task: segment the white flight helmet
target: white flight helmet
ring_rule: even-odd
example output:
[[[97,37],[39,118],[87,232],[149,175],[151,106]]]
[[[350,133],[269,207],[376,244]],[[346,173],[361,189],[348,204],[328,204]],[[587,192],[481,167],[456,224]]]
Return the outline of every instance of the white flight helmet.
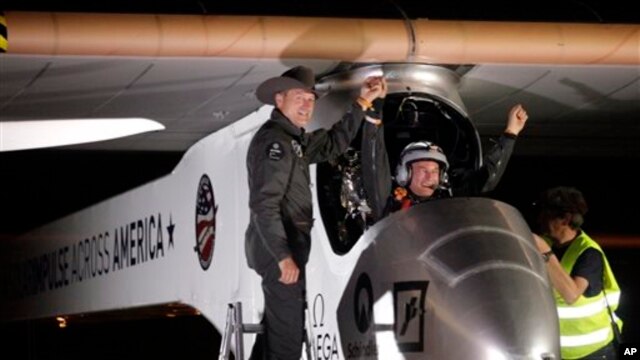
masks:
[[[440,147],[428,141],[419,141],[408,144],[401,153],[399,162],[396,168],[395,180],[399,186],[406,187],[410,183],[412,174],[411,173],[411,163],[418,161],[429,160],[438,162],[440,166],[440,186],[448,184],[448,177],[447,172],[449,165],[446,156]]]

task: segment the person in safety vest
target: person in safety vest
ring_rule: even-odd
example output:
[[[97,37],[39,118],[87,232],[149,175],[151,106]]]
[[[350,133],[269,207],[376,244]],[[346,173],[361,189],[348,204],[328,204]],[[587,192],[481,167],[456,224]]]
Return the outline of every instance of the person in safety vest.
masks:
[[[552,285],[559,318],[560,342],[562,359],[616,359],[616,346],[614,340],[618,338],[622,327],[622,320],[616,316],[615,312],[618,307],[621,292],[608,261],[601,247],[581,229],[588,207],[582,193],[574,187],[556,187],[544,191],[539,200],[535,204],[538,210],[538,222],[543,237],[534,234],[538,248],[544,258]]]

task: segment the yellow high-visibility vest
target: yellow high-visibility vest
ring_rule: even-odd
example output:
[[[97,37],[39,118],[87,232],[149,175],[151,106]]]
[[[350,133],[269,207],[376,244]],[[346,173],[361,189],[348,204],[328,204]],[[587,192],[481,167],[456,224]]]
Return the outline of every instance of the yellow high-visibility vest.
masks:
[[[563,359],[575,359],[584,357],[602,348],[613,340],[614,336],[607,303],[620,330],[622,326],[622,320],[615,316],[615,311],[618,307],[621,292],[607,259],[599,245],[582,231],[580,235],[572,241],[560,262],[565,271],[570,274],[579,256],[588,248],[594,248],[602,254],[603,264],[603,291],[593,297],[580,296],[576,302],[570,305],[566,303],[561,295],[554,290],[559,320],[561,355]]]

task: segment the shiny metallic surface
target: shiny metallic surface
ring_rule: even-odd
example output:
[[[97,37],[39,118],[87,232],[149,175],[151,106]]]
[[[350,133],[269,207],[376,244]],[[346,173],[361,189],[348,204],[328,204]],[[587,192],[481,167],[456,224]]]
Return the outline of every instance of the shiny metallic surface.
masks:
[[[348,348],[353,344],[365,344],[378,350],[377,359],[394,358],[448,360],[528,360],[559,359],[559,339],[557,314],[544,264],[536,248],[529,228],[518,211],[505,203],[483,198],[457,198],[431,201],[393,214],[371,228],[361,240],[371,242],[361,256],[350,280],[338,312],[339,318],[345,318],[364,303],[362,293],[372,292],[373,312],[369,326],[356,328],[346,322],[340,325],[343,347]],[[390,340],[395,342],[396,350],[384,355]],[[363,275],[372,281],[370,288],[361,286]]]
[[[371,76],[384,76],[388,84],[388,94],[403,93],[410,95],[414,93],[423,93],[432,95],[451,106],[464,116],[468,117],[466,109],[458,93],[460,78],[455,72],[445,67],[422,64],[408,63],[386,63],[353,68],[349,70],[331,74],[321,78],[317,82],[316,89],[322,93],[358,89],[363,80]]]

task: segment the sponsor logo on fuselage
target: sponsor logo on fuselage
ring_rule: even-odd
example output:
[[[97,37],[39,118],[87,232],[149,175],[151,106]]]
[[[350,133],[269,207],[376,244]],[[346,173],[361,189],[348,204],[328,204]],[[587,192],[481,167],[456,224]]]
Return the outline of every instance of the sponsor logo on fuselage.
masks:
[[[354,308],[353,309],[354,322],[358,331],[362,335],[351,337],[345,346],[345,355],[346,359],[377,359],[378,355],[378,349],[375,337],[375,332],[371,330],[374,320],[374,313],[373,309],[374,301],[374,294],[371,280],[368,274],[363,272],[359,276],[356,282],[353,301]]]
[[[394,284],[394,329],[398,347],[401,352],[420,352],[424,351],[424,336],[426,297],[429,281],[410,281],[408,282],[398,282]]]
[[[322,294],[318,293],[314,298],[312,310],[312,332],[315,337],[313,340],[315,344],[312,349],[315,353],[315,359],[322,360],[339,360],[340,358],[337,338],[336,333],[325,328],[325,302]]]
[[[357,281],[356,286],[354,302],[354,314],[356,325],[360,333],[365,333],[370,327],[373,317],[373,292],[371,280],[366,273],[361,273]]]
[[[2,281],[6,287],[1,293],[8,299],[37,295],[47,291],[59,289],[75,284],[106,276],[111,273],[128,270],[142,264],[157,261],[165,257],[174,247],[174,234],[175,226],[170,213],[168,222],[160,211],[116,226],[110,230],[106,230],[87,236],[83,236],[77,241],[45,252],[10,265],[8,271],[2,271]]]

